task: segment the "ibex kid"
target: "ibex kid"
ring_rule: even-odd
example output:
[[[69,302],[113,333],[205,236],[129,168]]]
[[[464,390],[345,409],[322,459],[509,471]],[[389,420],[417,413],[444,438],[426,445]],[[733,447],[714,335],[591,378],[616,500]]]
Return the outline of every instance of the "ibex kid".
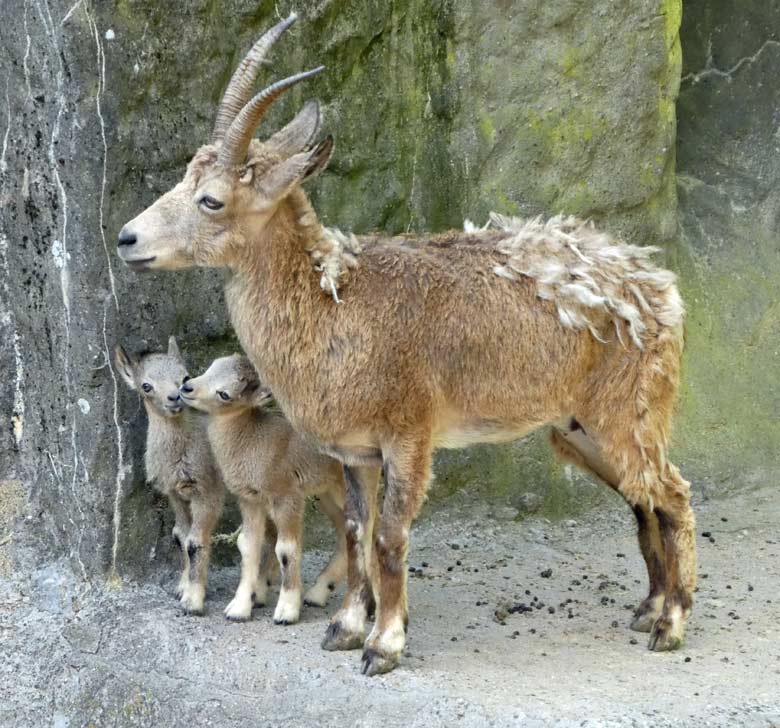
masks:
[[[301,584],[302,528],[306,498],[317,494],[321,508],[333,523],[337,536],[337,547],[330,560],[306,595],[305,603],[324,607],[330,594],[346,572],[347,561],[344,516],[344,482],[342,468],[339,462],[318,452],[300,435],[295,432],[282,414],[268,407],[272,400],[272,392],[263,386],[250,362],[243,356],[234,355],[215,360],[203,375],[186,381],[181,388],[182,397],[188,405],[209,413],[208,436],[227,489],[237,497],[242,515],[242,528],[238,543],[242,559],[240,582],[234,598],[224,611],[228,619],[242,621],[250,618],[253,602],[261,604],[265,601],[268,575],[261,562],[267,518],[277,531],[275,550],[281,570],[281,588],[274,615],[276,624],[291,624],[298,621],[301,607]]]
[[[115,363],[119,373],[129,387],[140,394],[148,416],[145,461],[147,480],[161,493],[167,497],[174,512],[175,522],[172,537],[181,553],[182,571],[176,593],[185,612],[191,614],[203,614],[211,545],[211,536],[222,510],[225,491],[208,443],[204,418],[185,408],[178,389],[187,379],[187,369],[174,337],[170,337],[167,353],[147,353],[136,357],[129,355],[120,345],[115,348]]]

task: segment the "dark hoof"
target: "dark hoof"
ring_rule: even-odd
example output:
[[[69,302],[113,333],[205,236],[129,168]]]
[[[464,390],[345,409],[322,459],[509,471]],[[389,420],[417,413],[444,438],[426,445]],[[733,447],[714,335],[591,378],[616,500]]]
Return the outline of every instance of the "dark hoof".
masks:
[[[295,623],[288,620],[283,619],[281,620],[274,619],[274,623],[275,625],[288,626]]]
[[[653,626],[648,645],[648,650],[659,652],[676,650],[682,645],[682,636],[673,633],[673,624],[668,620],[660,617]]]
[[[361,664],[361,671],[363,675],[370,676],[387,673],[395,668],[397,664],[397,657],[383,655],[371,648],[366,648],[363,653]]]
[[[644,612],[637,611],[630,625],[630,629],[637,632],[647,633],[651,632],[652,629],[657,617],[654,613],[649,611]]]
[[[200,617],[205,615],[205,608],[201,608],[197,609],[188,607],[182,607],[184,613],[188,616],[193,616]]]
[[[302,603],[306,606],[320,608],[324,608],[326,604],[322,604],[308,599],[304,599]]]
[[[349,650],[361,648],[364,642],[364,635],[349,632],[342,628],[339,622],[335,621],[329,624],[324,638],[321,644],[322,649],[330,651]]]
[[[247,617],[229,615],[225,615],[226,620],[233,623],[243,623],[247,622],[251,620],[251,616]]]

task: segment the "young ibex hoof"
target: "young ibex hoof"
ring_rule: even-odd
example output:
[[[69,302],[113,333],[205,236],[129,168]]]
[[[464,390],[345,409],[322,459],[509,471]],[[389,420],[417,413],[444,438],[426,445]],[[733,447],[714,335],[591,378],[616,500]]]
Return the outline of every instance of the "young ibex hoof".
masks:
[[[350,632],[343,627],[337,620],[329,624],[324,638],[321,644],[322,649],[330,651],[351,650],[360,648],[364,645],[365,634]]]
[[[398,661],[396,655],[384,655],[372,648],[367,648],[363,651],[361,672],[368,677],[389,672],[395,668]]]
[[[241,600],[233,599],[227,606],[224,611],[226,619],[233,622],[245,622],[251,620],[252,605],[251,600],[248,604]]]
[[[679,628],[675,629],[676,625],[671,620],[661,617],[653,625],[648,645],[648,650],[659,652],[676,650],[682,645],[682,637]]]
[[[305,597],[303,601],[305,606],[321,608],[325,608],[325,603],[321,603],[309,597]]]
[[[205,609],[203,605],[200,605],[189,603],[182,599],[181,605],[184,613],[189,616],[203,616],[205,613]]]

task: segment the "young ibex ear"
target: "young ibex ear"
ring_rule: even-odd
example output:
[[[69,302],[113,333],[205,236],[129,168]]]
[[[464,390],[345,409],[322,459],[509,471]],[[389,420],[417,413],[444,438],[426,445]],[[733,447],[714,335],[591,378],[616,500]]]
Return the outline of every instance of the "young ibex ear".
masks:
[[[258,408],[265,407],[273,401],[273,395],[270,389],[264,386],[259,386],[253,394],[252,397],[252,405]]]
[[[139,362],[129,355],[121,345],[115,346],[115,366],[120,375],[130,389],[136,390],[133,373]]]
[[[306,103],[298,114],[283,128],[271,136],[267,143],[270,146],[284,158],[300,152],[305,149],[318,132],[320,124],[320,109],[318,100],[311,100]]]
[[[183,360],[180,350],[174,336],[170,336],[168,342],[168,356],[172,356],[178,358],[179,360]]]

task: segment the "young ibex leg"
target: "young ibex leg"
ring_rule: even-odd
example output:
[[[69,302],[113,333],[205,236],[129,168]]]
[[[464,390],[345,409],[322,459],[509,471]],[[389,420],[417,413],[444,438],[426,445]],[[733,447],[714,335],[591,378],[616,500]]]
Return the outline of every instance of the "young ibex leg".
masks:
[[[282,625],[295,624],[299,619],[302,600],[302,589],[300,572],[302,551],[302,528],[303,510],[294,513],[286,512],[276,520],[278,531],[278,535],[275,550],[281,573],[281,587],[273,618],[275,624]]]
[[[341,609],[332,618],[322,643],[323,650],[344,650],[361,648],[364,642],[366,621],[375,604],[372,580],[373,550],[373,528],[380,468],[376,466],[344,466],[346,489],[345,512],[346,539],[348,563],[347,568],[347,589]]]
[[[632,630],[649,632],[653,624],[660,614],[664,603],[665,576],[664,567],[665,556],[657,519],[645,505],[631,506],[637,520],[639,546],[647,567],[649,582],[649,594],[636,610],[631,626]],[[551,433],[551,440],[553,447],[559,456],[590,472],[622,495],[619,476],[615,468],[610,465],[595,440],[588,434],[577,420],[573,418],[552,428]]]
[[[684,635],[684,625],[691,612],[697,573],[697,560],[695,540],[695,519],[690,504],[689,484],[682,478],[674,465],[667,463],[663,469],[663,474],[660,479],[663,487],[662,493],[656,498],[654,511],[658,520],[665,551],[665,598],[662,612],[653,625],[648,646],[652,651],[674,650],[681,645]]]
[[[324,607],[339,581],[343,580],[347,567],[347,553],[344,512],[343,506],[336,502],[330,494],[326,493],[320,496],[320,509],[328,516],[334,527],[336,534],[336,547],[328,563],[319,575],[315,583],[307,592],[303,602],[308,605]]]
[[[265,535],[266,514],[260,505],[240,498],[239,502],[242,518],[242,526],[237,543],[241,558],[241,572],[240,581],[234,597],[225,610],[225,617],[232,621],[245,621],[250,619],[254,601],[264,604],[267,588],[265,579],[260,580],[260,564]]]
[[[174,512],[175,524],[172,533],[172,539],[175,546],[181,554],[182,570],[175,594],[178,599],[181,599],[189,586],[189,557],[185,545],[186,540],[190,530],[192,521],[189,505],[188,503],[172,495],[170,495],[169,501]]]
[[[279,567],[275,552],[277,539],[278,536],[276,526],[271,518],[267,517],[265,524],[265,536],[260,555],[258,582],[258,589],[255,594],[254,601],[255,606],[264,606],[267,599],[267,589],[271,586],[279,571]]]
[[[379,595],[375,625],[366,642],[362,658],[362,672],[369,676],[386,672],[394,668],[404,647],[408,616],[406,584],[406,561],[410,527],[423,502],[431,476],[431,448],[426,438],[394,444],[391,448],[382,448],[385,459],[385,495],[376,547],[379,567]]]
[[[182,607],[186,613],[197,615],[203,614],[211,546],[211,536],[220,514],[220,509],[215,507],[212,503],[199,500],[192,500],[190,504],[193,522],[185,543],[185,547],[189,558],[189,585],[181,600]]]

